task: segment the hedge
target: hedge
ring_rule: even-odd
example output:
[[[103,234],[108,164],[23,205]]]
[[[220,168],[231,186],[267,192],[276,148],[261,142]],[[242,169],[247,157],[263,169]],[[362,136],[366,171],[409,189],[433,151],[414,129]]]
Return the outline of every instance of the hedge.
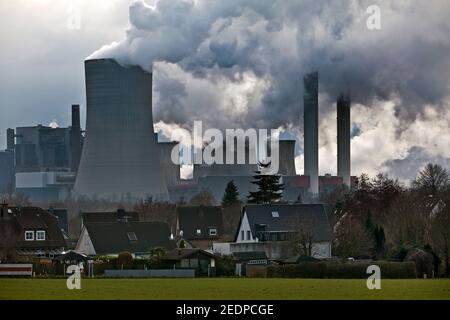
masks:
[[[415,262],[393,262],[377,261],[379,262],[365,263],[354,263],[350,262],[344,263],[316,262],[309,262],[293,265],[267,266],[267,277],[296,278],[336,278],[359,279],[366,278],[369,276],[366,272],[368,266],[373,265],[379,265],[381,272],[381,278],[401,279],[402,278],[416,278]]]

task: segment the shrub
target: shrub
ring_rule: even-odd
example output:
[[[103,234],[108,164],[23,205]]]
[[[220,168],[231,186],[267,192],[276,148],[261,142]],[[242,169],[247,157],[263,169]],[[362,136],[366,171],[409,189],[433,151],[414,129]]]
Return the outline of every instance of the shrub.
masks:
[[[232,257],[233,256],[222,256],[221,258],[216,260],[216,275],[219,276],[234,276],[235,274],[235,262]]]
[[[361,279],[366,278],[369,276],[366,272],[368,265],[378,265],[381,270],[381,277],[394,279],[401,278],[416,278],[415,264],[410,262],[394,262],[376,261],[378,262],[362,263],[354,262],[338,263],[325,262],[315,263],[310,263],[310,262],[293,265],[269,266],[267,268],[267,277],[307,278],[322,278]]]
[[[118,255],[117,262],[118,269],[131,269],[133,265],[133,258],[130,252],[122,252]]]

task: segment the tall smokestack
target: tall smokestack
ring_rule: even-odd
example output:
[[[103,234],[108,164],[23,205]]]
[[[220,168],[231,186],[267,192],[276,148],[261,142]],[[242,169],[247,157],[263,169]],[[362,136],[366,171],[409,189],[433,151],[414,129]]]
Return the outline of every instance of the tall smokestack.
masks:
[[[291,176],[296,175],[295,164],[295,146],[296,140],[279,140],[279,169],[278,174],[282,175]]]
[[[71,168],[72,172],[77,172],[81,156],[81,136],[80,113],[80,109],[79,105],[72,105],[72,123],[70,136],[71,154]]]
[[[350,187],[351,183],[351,148],[350,143],[351,139],[350,134],[350,115],[351,101],[349,95],[341,95],[337,102],[337,168],[338,176],[343,177],[343,183],[349,187]]]
[[[319,194],[318,167],[318,72],[314,72],[306,75],[304,78],[304,174],[310,177],[310,187],[309,191],[314,194]]]
[[[164,176],[167,186],[175,186],[179,184],[181,180],[180,175],[180,166],[172,161],[172,152],[175,148],[179,151],[179,142],[159,142],[158,145],[160,152],[160,164],[163,171]],[[177,160],[179,161],[179,156],[177,156]]]
[[[11,128],[7,129],[7,150],[12,151],[14,150],[15,146],[15,133],[14,129],[9,129]]]
[[[152,74],[145,71],[137,66],[124,67],[112,59],[85,60],[87,111],[86,134],[79,168],[73,192],[75,197],[84,196],[111,199],[111,198],[135,200],[145,199],[151,197],[162,200],[167,200],[168,193],[160,162],[160,153],[154,133],[152,110]]]

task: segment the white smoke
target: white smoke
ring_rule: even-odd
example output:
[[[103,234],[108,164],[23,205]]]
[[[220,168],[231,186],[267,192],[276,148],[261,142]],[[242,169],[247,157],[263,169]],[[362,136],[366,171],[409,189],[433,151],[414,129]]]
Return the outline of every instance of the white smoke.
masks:
[[[323,172],[334,172],[336,158],[334,109],[336,96],[342,91],[350,91],[354,104],[352,116],[354,125],[360,132],[352,141],[353,174],[364,172],[375,173],[381,170],[392,172],[392,161],[406,159],[415,146],[423,148],[431,161],[449,157],[444,136],[449,136],[447,107],[450,94],[450,21],[447,16],[450,11],[450,2],[445,0],[426,1],[368,0],[331,1],[321,0],[226,0],[160,0],[151,5],[139,0],[131,4],[129,11],[131,25],[124,40],[104,46],[87,58],[114,58],[123,65],[138,65],[155,73],[155,120],[190,127],[194,120],[200,120],[212,127],[224,127],[291,128],[301,141],[302,121],[302,75],[312,70],[318,70],[320,75],[321,107],[321,132],[320,164]],[[374,4],[381,6],[382,30],[369,31],[366,26],[366,8]],[[296,150],[301,154],[301,146]]]

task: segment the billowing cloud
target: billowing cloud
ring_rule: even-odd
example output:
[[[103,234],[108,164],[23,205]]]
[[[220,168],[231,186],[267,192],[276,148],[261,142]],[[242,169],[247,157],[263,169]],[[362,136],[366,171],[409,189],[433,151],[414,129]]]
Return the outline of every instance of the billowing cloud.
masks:
[[[151,1],[133,1],[129,8],[129,26],[124,38],[120,37],[91,54],[88,58],[114,58],[124,65],[136,64],[154,72],[154,121],[189,128],[195,120],[203,120],[205,126],[223,128],[245,127],[268,128],[285,128],[298,137],[297,154],[298,173],[302,173],[302,75],[313,70],[318,70],[320,77],[320,160],[321,172],[335,173],[336,161],[335,101],[340,92],[350,92],[353,100],[352,122],[353,126],[352,153],[353,173],[386,171],[395,175],[398,171],[398,161],[409,159],[419,150],[431,161],[443,161],[449,157],[448,152],[449,121],[450,73],[450,21],[447,16],[450,11],[450,2],[445,0],[424,1],[372,0],[329,1],[323,0],[167,0]],[[370,30],[366,27],[367,7],[374,4],[381,7],[381,30]]]

